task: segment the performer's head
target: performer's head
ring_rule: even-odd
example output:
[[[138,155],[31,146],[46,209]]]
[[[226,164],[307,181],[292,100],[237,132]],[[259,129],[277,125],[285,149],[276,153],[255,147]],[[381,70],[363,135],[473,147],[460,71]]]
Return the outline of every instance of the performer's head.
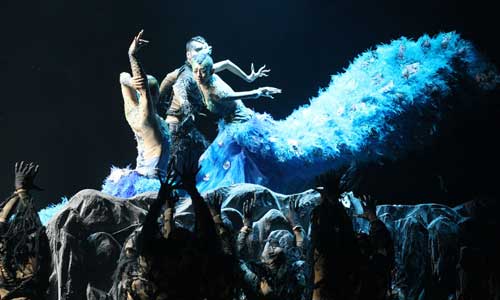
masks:
[[[211,57],[206,53],[200,53],[192,58],[192,66],[193,74],[195,81],[199,84],[207,84],[210,80],[214,72],[213,67],[213,61]]]
[[[263,250],[262,251],[260,259],[263,264],[270,269],[278,269],[282,265],[288,261],[293,261],[297,259],[298,252],[297,254],[294,248],[295,243],[293,235],[287,230],[273,230],[269,235],[267,239]]]
[[[203,37],[199,36],[195,36],[190,39],[186,44],[186,58],[189,64],[191,64],[191,61],[194,56],[201,53],[211,54],[212,50],[212,48]]]

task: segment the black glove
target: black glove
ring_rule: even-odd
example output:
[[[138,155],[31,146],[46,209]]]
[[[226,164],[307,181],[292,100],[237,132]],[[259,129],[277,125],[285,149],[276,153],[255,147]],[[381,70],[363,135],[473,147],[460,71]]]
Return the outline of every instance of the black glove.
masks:
[[[39,190],[43,190],[34,184],[34,179],[38,171],[39,165],[31,163],[26,163],[23,161],[15,163],[15,190],[22,189],[30,190],[34,189]]]

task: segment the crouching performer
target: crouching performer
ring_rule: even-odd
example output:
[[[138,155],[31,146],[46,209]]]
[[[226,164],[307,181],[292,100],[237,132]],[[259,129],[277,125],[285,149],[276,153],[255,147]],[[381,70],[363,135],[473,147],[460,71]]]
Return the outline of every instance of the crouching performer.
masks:
[[[299,203],[294,200],[290,204],[290,209],[288,218],[293,228],[293,234],[288,230],[273,230],[269,235],[260,256],[260,261],[248,261],[240,260],[240,267],[239,271],[242,283],[242,291],[246,298],[250,300],[287,299],[305,299],[306,281],[306,272],[304,244],[305,233],[300,224],[298,214]],[[237,239],[237,247],[240,257],[248,257],[248,240],[253,227],[253,212],[254,200],[247,199],[243,204],[244,225],[241,229]]]
[[[128,52],[132,73],[121,73],[120,78],[121,89],[124,102],[125,117],[135,136],[137,143],[137,153],[136,168],[132,170],[115,168],[105,182],[102,191],[115,196],[127,198],[146,191],[159,189],[160,184],[156,177],[157,169],[165,170],[168,159],[168,128],[166,123],[156,112],[156,107],[159,97],[159,85],[155,78],[145,73],[138,59],[139,50],[149,42],[142,39],[143,30],[133,39]]]
[[[50,256],[47,236],[39,218],[29,191],[38,188],[33,181],[38,171],[38,165],[21,162],[15,164],[15,193],[0,205],[0,299],[36,300],[45,299],[49,274],[50,262]]]

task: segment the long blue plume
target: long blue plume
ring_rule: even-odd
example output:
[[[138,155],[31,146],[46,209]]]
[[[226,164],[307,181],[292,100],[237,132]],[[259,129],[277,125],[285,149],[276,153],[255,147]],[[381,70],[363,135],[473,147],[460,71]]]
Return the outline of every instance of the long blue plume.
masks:
[[[388,44],[380,45],[359,55],[343,73],[332,76],[329,86],[320,90],[318,96],[310,100],[310,104],[300,107],[284,120],[274,120],[270,115],[258,114],[249,122],[237,124],[220,124],[218,136],[202,157],[198,188],[203,191],[235,183],[245,182],[262,184],[273,190],[281,192],[296,192],[307,186],[314,177],[326,170],[347,164],[352,158],[370,160],[376,160],[382,157],[392,159],[402,156],[406,151],[425,145],[436,130],[436,125],[445,110],[454,104],[452,94],[457,87],[468,82],[484,91],[496,88],[500,80],[495,68],[479,55],[470,42],[463,40],[455,31],[431,37],[425,35],[415,41],[403,37]]]

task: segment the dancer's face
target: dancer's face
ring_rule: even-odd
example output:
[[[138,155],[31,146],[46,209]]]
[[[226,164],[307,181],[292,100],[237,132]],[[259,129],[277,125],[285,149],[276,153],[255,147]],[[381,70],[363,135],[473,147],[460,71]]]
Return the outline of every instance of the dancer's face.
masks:
[[[274,268],[278,267],[284,262],[285,258],[285,250],[278,245],[280,244],[276,241],[268,241],[265,245],[261,255],[261,261],[268,267],[273,269]]]
[[[203,84],[201,85],[207,84],[211,77],[213,73],[212,68],[212,66],[208,64],[199,64],[195,62],[194,62],[192,66],[194,79],[199,84]]]

